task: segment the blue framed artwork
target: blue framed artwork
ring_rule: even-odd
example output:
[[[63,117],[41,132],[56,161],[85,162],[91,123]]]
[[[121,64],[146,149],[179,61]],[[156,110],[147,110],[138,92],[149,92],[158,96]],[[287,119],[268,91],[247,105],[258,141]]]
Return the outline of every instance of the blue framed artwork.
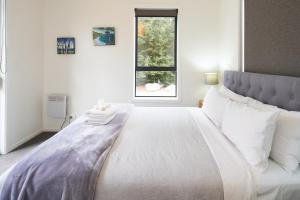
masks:
[[[93,28],[93,37],[94,45],[96,46],[100,46],[115,45],[115,28],[113,27],[95,27],[97,28]]]
[[[57,38],[57,54],[75,54],[75,38],[71,37],[59,37],[61,38]]]

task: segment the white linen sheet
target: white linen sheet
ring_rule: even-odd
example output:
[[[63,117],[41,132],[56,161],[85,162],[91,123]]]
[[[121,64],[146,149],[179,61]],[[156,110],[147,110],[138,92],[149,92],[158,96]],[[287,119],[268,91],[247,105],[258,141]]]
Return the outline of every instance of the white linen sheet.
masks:
[[[198,125],[200,131],[203,135],[213,154],[216,161],[218,165],[223,182],[224,192],[224,200],[256,200],[256,195],[255,186],[253,180],[253,175],[250,167],[233,145],[229,141],[220,131],[209,119],[204,113],[201,109],[189,108],[194,118]]]
[[[300,200],[300,169],[299,169],[292,173],[286,171],[279,165],[275,162],[270,159],[269,168],[263,173],[254,172],[254,174],[258,197],[258,200]]]

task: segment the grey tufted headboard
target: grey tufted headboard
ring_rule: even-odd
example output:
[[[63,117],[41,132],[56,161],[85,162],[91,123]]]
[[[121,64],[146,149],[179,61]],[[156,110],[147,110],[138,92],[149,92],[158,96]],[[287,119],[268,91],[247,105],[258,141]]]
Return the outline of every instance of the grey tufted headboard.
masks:
[[[251,97],[264,103],[280,107],[281,108],[292,111],[300,111],[300,78],[284,76],[272,75],[260,74],[244,72],[228,71],[224,71],[224,86],[238,94],[249,97]]]

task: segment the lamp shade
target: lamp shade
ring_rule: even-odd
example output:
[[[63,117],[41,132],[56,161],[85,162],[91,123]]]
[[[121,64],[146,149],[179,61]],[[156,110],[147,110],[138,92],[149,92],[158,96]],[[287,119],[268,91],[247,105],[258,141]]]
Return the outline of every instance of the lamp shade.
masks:
[[[204,73],[204,81],[206,85],[217,85],[218,83],[218,74],[215,72],[211,72],[213,73]]]

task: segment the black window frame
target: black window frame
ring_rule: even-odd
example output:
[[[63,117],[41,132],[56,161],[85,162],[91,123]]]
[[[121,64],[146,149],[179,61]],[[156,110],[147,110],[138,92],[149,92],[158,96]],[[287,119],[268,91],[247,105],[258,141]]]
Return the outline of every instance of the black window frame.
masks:
[[[177,68],[177,29],[178,13],[178,9],[135,9],[135,97],[138,98],[159,98],[157,97],[166,98],[177,98],[178,94],[178,86],[177,79],[178,75]],[[175,19],[175,28],[174,49],[174,66],[172,67],[164,67],[154,66],[148,67],[142,66],[138,66],[138,18],[141,17],[174,17]],[[175,72],[175,96],[137,96],[136,86],[137,80],[137,72],[141,72],[139,71],[162,71]]]

